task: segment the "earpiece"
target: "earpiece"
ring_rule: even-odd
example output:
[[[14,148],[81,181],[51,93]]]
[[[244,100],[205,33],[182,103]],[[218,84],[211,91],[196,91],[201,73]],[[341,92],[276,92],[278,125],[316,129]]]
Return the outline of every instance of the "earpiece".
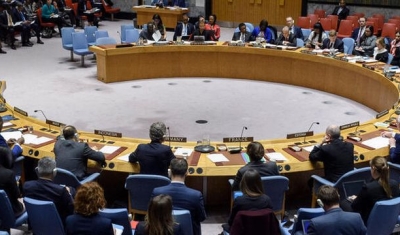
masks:
[[[54,168],[52,173],[53,177],[54,178],[57,174],[57,168]]]
[[[321,199],[317,199],[317,203],[322,209],[324,206],[324,205]]]

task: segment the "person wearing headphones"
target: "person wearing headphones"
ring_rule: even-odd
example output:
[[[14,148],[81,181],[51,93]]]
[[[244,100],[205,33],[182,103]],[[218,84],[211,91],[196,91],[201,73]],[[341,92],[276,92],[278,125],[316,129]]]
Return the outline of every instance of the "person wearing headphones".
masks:
[[[75,194],[75,189],[64,186],[58,184],[53,182],[53,178],[54,178],[57,172],[56,165],[56,161],[49,157],[44,157],[39,160],[37,170],[38,176],[38,180],[29,181],[25,182],[23,187],[24,197],[28,197],[33,199],[47,201],[52,201],[55,205],[62,221],[65,226],[65,221],[66,217],[73,214],[74,210],[73,201],[73,197],[71,196]]]
[[[97,162],[102,166],[105,165],[105,157],[103,153],[98,151],[96,147],[91,148],[87,143],[81,142],[79,140],[79,136],[75,127],[73,126],[67,126],[62,130],[62,135],[56,142],[54,147],[55,159],[59,168],[65,169],[72,172],[80,181],[88,176],[87,170],[87,166],[88,158]]]
[[[338,234],[355,235],[365,235],[367,230],[361,218],[360,214],[356,213],[349,212],[345,212],[339,207],[339,203],[340,197],[337,191],[333,186],[324,185],[319,188],[318,195],[318,204],[325,210],[325,214],[312,219],[309,226],[307,230],[307,234],[314,235],[334,235]]]
[[[168,169],[170,165],[171,160],[175,157],[169,146],[162,144],[164,140],[166,133],[166,127],[164,123],[160,122],[154,122],[150,127],[149,134],[151,142],[147,144],[139,144],[134,152],[129,155],[129,162],[134,163],[139,163],[140,167],[140,174],[148,174],[159,175],[168,177]]]

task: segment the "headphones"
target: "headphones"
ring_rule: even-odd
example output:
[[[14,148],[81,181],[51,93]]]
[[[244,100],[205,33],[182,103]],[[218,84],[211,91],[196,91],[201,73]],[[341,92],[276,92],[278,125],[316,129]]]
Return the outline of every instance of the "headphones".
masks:
[[[57,168],[54,168],[52,172],[53,179],[57,174]]]
[[[324,206],[324,204],[321,199],[317,199],[317,203],[322,209]]]
[[[64,137],[65,139],[65,135],[64,134],[67,129],[71,129],[74,133],[73,137],[75,141],[78,141],[79,139],[79,134],[77,132],[76,128],[74,126],[70,125],[66,125],[62,130],[62,134]]]

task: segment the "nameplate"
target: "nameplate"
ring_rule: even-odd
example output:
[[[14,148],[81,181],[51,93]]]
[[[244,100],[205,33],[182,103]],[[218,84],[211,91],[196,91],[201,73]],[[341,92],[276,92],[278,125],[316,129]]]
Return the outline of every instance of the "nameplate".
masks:
[[[358,126],[359,126],[359,121],[355,122],[354,122],[346,124],[340,126],[340,130],[343,130]]]
[[[388,108],[387,110],[385,110],[381,112],[376,115],[376,119],[377,119],[389,113],[389,112]]]
[[[309,131],[307,132],[301,132],[297,133],[287,134],[287,137],[285,138],[289,139],[301,137],[312,136],[314,135],[313,131]]]
[[[312,51],[313,50],[301,50],[300,52],[305,54],[316,55],[317,55],[317,53]]]
[[[135,45],[131,44],[118,44],[114,47],[119,48],[132,47]]]
[[[234,42],[235,43],[229,42],[228,45],[229,46],[244,47],[245,45],[246,44],[242,42],[238,43]]]
[[[223,140],[224,143],[237,142],[250,142],[254,141],[254,137],[224,137]]]
[[[46,124],[47,124],[59,127],[64,126],[66,126],[66,124],[62,123],[52,120],[46,119]]]
[[[6,101],[2,94],[0,94],[0,101],[5,104],[6,102]],[[1,84],[1,83],[0,82],[0,84]]]
[[[94,130],[94,134],[100,135],[104,136],[117,137],[121,138],[122,137],[122,133],[116,132],[107,131],[99,130]]]
[[[365,63],[362,64],[363,67],[371,70],[375,70],[375,67],[368,65]]]
[[[175,137],[169,136],[171,137],[166,137],[165,136],[164,141],[177,142],[182,142],[186,143],[187,141],[187,137]]]
[[[27,117],[28,115],[29,114],[25,111],[23,111],[23,110],[16,107],[14,107],[14,111],[22,115]]]

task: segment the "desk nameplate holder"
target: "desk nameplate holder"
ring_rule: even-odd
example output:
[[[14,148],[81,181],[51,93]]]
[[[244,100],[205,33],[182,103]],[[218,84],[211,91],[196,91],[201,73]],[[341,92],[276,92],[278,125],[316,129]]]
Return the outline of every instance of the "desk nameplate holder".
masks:
[[[101,130],[94,130],[94,134],[103,136],[102,137],[102,140],[96,139],[91,140],[94,142],[106,143],[107,142],[109,144],[113,144],[116,142],[112,141],[106,141],[104,140],[104,136],[106,136],[122,138],[122,133],[116,132],[107,131]]]

